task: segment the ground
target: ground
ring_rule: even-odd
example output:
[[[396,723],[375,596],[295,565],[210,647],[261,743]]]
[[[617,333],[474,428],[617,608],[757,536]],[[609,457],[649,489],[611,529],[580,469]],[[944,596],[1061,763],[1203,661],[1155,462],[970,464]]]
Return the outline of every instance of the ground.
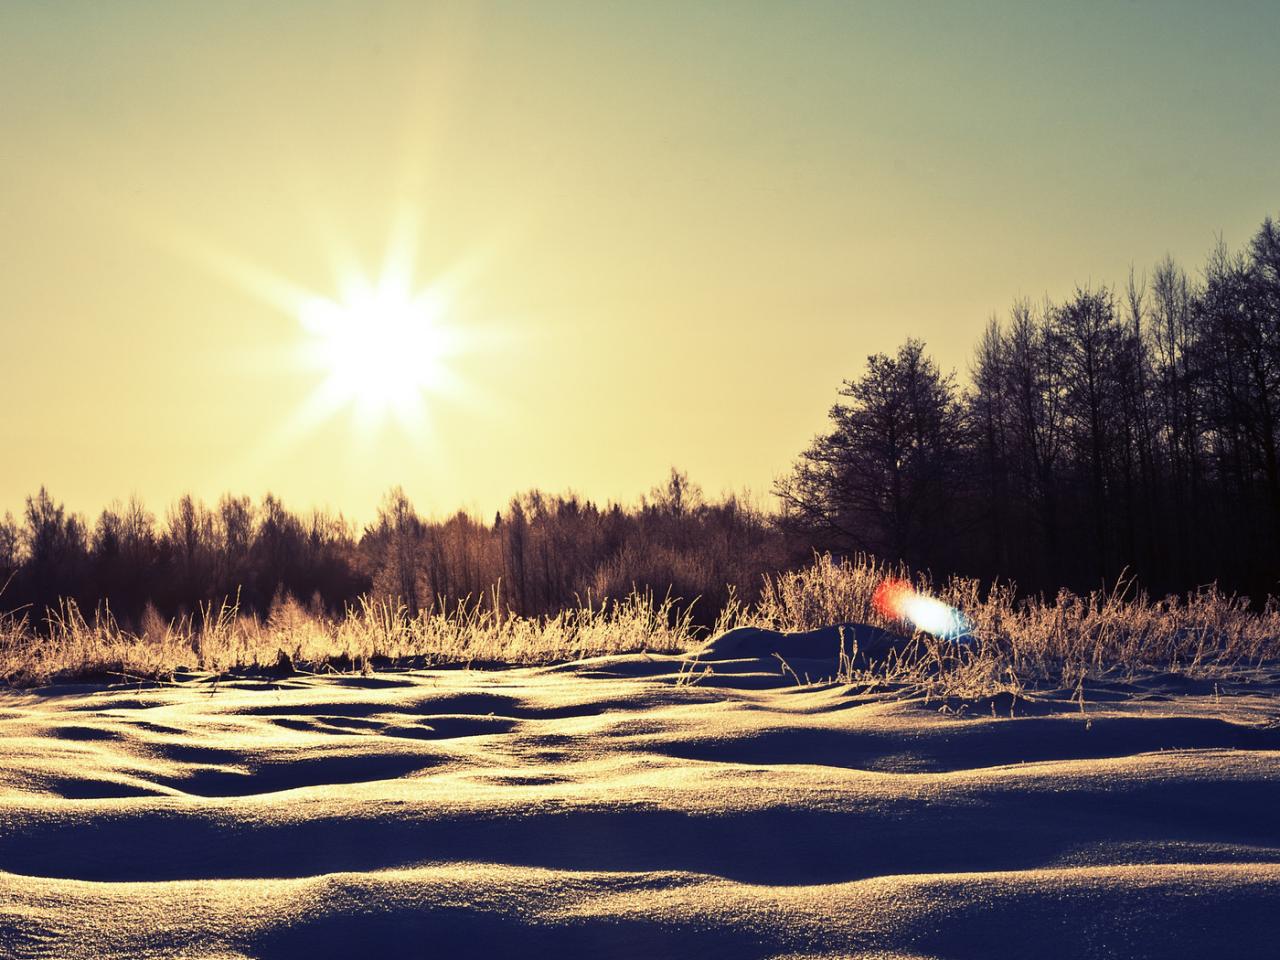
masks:
[[[1280,940],[1280,676],[1263,668],[1229,682],[1150,674],[1065,690],[973,701],[927,699],[911,689],[870,690],[833,683],[798,684],[759,643],[719,643],[699,658],[627,655],[541,668],[417,670],[232,679],[190,675],[171,685],[67,684],[0,693],[0,956],[20,958],[283,958],[508,956],[675,957],[1275,957]]]

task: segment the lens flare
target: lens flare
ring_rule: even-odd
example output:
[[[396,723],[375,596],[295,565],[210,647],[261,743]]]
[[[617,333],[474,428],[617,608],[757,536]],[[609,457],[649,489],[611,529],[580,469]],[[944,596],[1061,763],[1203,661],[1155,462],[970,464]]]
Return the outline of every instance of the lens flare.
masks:
[[[878,585],[873,595],[873,604],[877,612],[887,619],[894,619],[911,625],[914,629],[931,634],[943,639],[956,640],[967,639],[970,627],[967,618],[958,610],[937,599],[917,591],[907,580],[887,578]]]

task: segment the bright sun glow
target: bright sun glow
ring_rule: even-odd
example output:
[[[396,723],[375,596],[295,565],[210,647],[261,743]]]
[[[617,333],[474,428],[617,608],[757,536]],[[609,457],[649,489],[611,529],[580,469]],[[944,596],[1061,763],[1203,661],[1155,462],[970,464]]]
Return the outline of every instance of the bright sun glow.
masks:
[[[427,283],[415,280],[416,227],[411,210],[398,210],[380,271],[370,275],[346,246],[331,237],[327,244],[335,271],[336,295],[326,295],[197,238],[185,238],[190,255],[240,288],[298,322],[302,337],[277,358],[312,379],[311,393],[264,440],[251,459],[278,456],[345,413],[356,428],[353,439],[362,449],[392,426],[410,449],[421,453],[432,445],[442,406],[475,405],[479,400],[455,366],[483,342],[487,349],[501,349],[502,339],[490,326],[486,334],[461,318],[469,314],[466,293],[481,259],[473,253],[436,267]]]
[[[324,406],[333,409],[350,406],[367,426],[392,415],[406,427],[419,420],[428,394],[442,392],[449,379],[445,362],[453,344],[443,323],[445,306],[439,294],[430,289],[416,292],[384,280],[377,285],[353,284],[339,302],[319,297],[306,300],[299,309],[300,321],[313,338],[309,351],[310,360],[326,377],[321,389]]]

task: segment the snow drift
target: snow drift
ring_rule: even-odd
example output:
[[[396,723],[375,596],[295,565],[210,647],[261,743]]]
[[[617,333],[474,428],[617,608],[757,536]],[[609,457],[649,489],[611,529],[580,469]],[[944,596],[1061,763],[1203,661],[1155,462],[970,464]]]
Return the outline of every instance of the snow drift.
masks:
[[[1224,685],[1161,674],[1092,687],[1082,708],[1068,690],[964,704],[858,692],[829,682],[798,686],[778,663],[823,665],[838,655],[842,634],[835,629],[798,635],[734,630],[688,658],[634,655],[507,671],[445,670],[264,679],[195,677],[167,686],[63,686],[0,694],[0,956],[24,958],[313,958],[367,956],[815,957],[1139,957],[1269,955],[1280,940],[1280,777],[1279,676],[1267,671]],[[853,626],[860,657],[888,655],[903,639]]]

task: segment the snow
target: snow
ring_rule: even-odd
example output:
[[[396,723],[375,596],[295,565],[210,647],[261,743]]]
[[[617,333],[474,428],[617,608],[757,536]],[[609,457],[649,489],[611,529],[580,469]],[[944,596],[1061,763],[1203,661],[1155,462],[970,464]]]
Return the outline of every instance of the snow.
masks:
[[[261,679],[196,677],[175,685],[66,685],[0,694],[0,956],[60,958],[307,958],[369,956],[813,957],[1119,957],[1272,955],[1280,938],[1280,676],[1271,671],[1219,685],[1165,674],[1087,687],[1084,711],[1068,690],[965,704],[858,691],[829,681],[799,687],[774,656],[815,668],[830,662],[834,629],[801,635],[735,630],[690,657],[628,655],[549,667],[485,671],[435,670]],[[849,627],[866,656],[903,642],[865,627]]]

